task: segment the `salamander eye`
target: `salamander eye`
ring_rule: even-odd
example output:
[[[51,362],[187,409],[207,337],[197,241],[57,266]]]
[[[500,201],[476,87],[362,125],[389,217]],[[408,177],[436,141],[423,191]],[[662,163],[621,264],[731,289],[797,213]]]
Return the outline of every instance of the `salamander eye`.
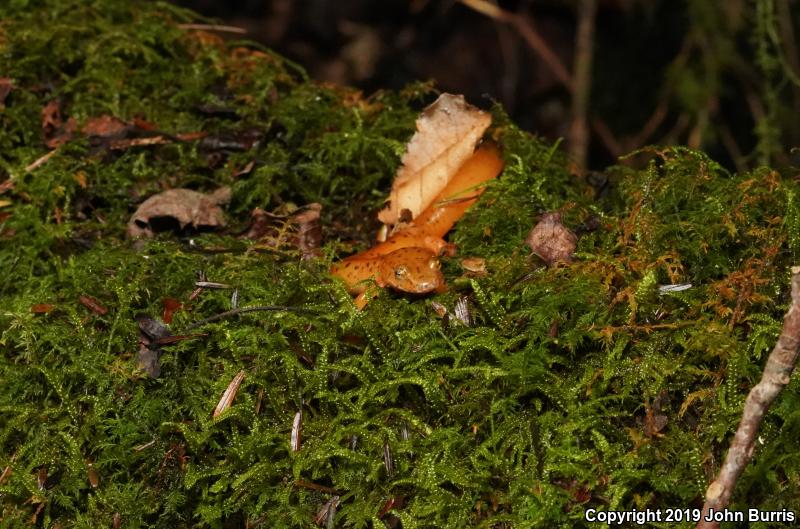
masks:
[[[396,280],[397,279],[401,279],[405,277],[408,273],[408,270],[406,266],[401,265],[396,267],[395,266],[394,272]]]

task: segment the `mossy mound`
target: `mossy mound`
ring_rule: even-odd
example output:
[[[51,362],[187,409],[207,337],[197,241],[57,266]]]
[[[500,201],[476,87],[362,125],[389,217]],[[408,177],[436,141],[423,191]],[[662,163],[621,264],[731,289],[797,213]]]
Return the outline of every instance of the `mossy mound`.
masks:
[[[178,28],[196,16],[159,3],[135,8],[113,0],[12,2],[0,7],[0,72],[14,83],[0,106],[0,270],[0,453],[1,527],[313,527],[327,504],[331,527],[588,527],[586,509],[698,508],[740,416],[742,404],[777,336],[788,299],[788,271],[800,248],[800,213],[795,182],[767,169],[733,176],[699,153],[681,149],[652,150],[646,170],[609,169],[611,192],[599,199],[568,171],[558,148],[519,130],[496,108],[492,136],[503,146],[507,169],[451,234],[461,255],[487,258],[488,276],[464,277],[456,259],[445,260],[449,293],[417,299],[385,291],[361,313],[326,271],[345,240],[365,244],[419,111],[432,92],[428,85],[369,96],[308,81],[301,69],[268,52]],[[800,387],[795,379],[767,416],[755,459],[739,482],[733,509],[800,510]],[[211,189],[232,186],[228,228],[192,239],[167,232],[139,246],[125,237],[125,223],[143,198],[168,188]],[[268,252],[237,237],[254,207],[273,210],[314,201],[322,203],[326,257],[303,262],[292,248]],[[522,241],[539,214],[558,209],[566,225],[581,233],[574,264],[547,267],[531,256]],[[135,367],[140,315],[158,319],[168,298],[184,303],[169,326],[175,335],[197,334],[162,348],[160,376],[151,379]],[[169,141],[116,149],[111,141],[79,132],[82,125],[101,114],[147,125]],[[251,313],[189,329],[191,323],[231,309],[231,290],[205,290],[192,298],[198,273],[238,289],[239,304],[289,306],[304,310]],[[214,420],[211,415],[221,395],[240,369],[247,374],[232,407]],[[62,116],[48,124],[67,136],[52,156],[42,160],[57,130],[43,131],[43,109],[54,100]],[[472,325],[436,315],[432,299],[448,308],[466,305]],[[303,412],[299,451],[289,444],[297,412]],[[659,289],[660,285],[689,284],[686,290]]]

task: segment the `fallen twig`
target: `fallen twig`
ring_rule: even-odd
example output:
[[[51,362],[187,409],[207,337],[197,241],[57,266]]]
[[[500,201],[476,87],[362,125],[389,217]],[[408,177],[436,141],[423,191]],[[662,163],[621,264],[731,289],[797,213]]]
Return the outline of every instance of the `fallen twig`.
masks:
[[[535,30],[530,19],[522,15],[505,10],[500,7],[485,0],[459,0],[466,6],[495,20],[510,23],[530,47],[548,66],[559,80],[571,93],[574,89],[574,82],[572,76],[549,46]]]
[[[781,334],[767,361],[761,380],[750,392],[747,397],[739,426],[717,477],[707,488],[701,520],[697,525],[697,529],[717,529],[720,522],[704,520],[711,511],[718,512],[723,511],[728,505],[738,478],[752,457],[760,425],[767,411],[785,386],[789,384],[792,373],[800,351],[800,266],[796,266],[791,269],[791,305],[785,316]]]
[[[585,169],[587,164],[589,141],[588,108],[591,90],[591,73],[593,60],[595,17],[597,5],[596,0],[579,0],[577,11],[578,21],[575,42],[572,111],[572,119],[570,129],[570,155],[580,169]]]

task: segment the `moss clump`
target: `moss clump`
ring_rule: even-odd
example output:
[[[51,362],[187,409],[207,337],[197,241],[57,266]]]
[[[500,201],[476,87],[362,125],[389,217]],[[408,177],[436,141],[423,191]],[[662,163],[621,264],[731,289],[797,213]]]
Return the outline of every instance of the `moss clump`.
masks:
[[[313,527],[316,514],[337,494],[341,502],[331,521],[337,527],[379,527],[398,518],[404,527],[584,527],[584,509],[697,507],[737,422],[744,396],[777,335],[787,298],[788,265],[796,258],[800,220],[795,182],[768,170],[733,176],[699,153],[678,149],[655,151],[645,170],[612,168],[613,192],[600,203],[569,173],[557,149],[515,128],[497,109],[493,135],[503,146],[508,168],[452,234],[462,254],[487,257],[489,276],[462,279],[455,259],[444,263],[451,290],[435,299],[451,310],[460,298],[472,315],[471,327],[436,317],[429,300],[383,293],[360,314],[327,272],[338,239],[367,241],[371,214],[378,209],[428,87],[369,97],[307,81],[300,69],[271,54],[181,31],[176,26],[194,16],[159,3],[134,10],[111,0],[16,2],[0,8],[0,67],[15,83],[0,112],[0,172],[14,184],[1,197],[0,252],[0,469],[9,468],[0,480],[0,526],[107,527],[118,517],[121,527]],[[800,509],[799,389],[794,381],[767,417],[760,447],[737,490],[734,508]],[[188,242],[168,234],[137,248],[124,237],[124,224],[142,198],[170,186],[208,190],[225,183],[233,187],[229,230]],[[259,138],[245,150],[208,149],[199,139],[117,150],[77,133],[43,164],[27,171],[25,167],[45,153],[40,112],[51,99],[80,124],[99,114],[147,121],[171,137],[200,130],[217,138]],[[323,203],[328,259],[302,262],[292,252],[260,253],[233,236],[255,206],[267,209],[315,200]],[[547,268],[529,256],[521,241],[539,213],[559,208],[572,229],[584,228],[574,264]],[[135,368],[139,314],[157,318],[170,297],[185,303],[169,325],[175,334],[202,333],[163,348],[160,378],[150,379]],[[230,291],[206,291],[190,299],[197,273],[238,288],[240,305],[290,305],[306,312],[253,313],[190,329],[190,323],[230,309]],[[248,372],[231,409],[214,421],[210,414],[233,376],[242,368]],[[301,450],[289,447],[293,418],[303,410]],[[236,111],[236,121],[202,110],[210,105]],[[664,293],[659,284],[693,283],[689,290]],[[108,310],[104,313],[79,299],[89,295]],[[88,480],[89,463],[100,479],[96,487]]]

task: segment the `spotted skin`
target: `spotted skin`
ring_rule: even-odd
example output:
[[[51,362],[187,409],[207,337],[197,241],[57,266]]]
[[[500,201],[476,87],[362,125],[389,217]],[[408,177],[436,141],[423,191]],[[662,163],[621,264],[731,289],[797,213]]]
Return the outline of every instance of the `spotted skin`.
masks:
[[[335,265],[332,270],[332,274],[344,280],[353,294],[362,294],[368,285],[367,281],[371,279],[380,287],[389,287],[404,292],[420,294],[443,290],[445,286],[444,278],[441,272],[439,259],[435,253],[425,248],[419,247],[404,247],[386,254],[365,258],[357,256],[346,259]]]
[[[453,246],[446,243],[442,238],[463,214],[476,200],[482,189],[480,185],[498,175],[503,167],[498,148],[492,144],[485,144],[467,161],[431,205],[418,216],[411,225],[390,236],[386,241],[372,248],[334,264],[331,269],[332,274],[344,280],[352,294],[359,294],[356,303],[361,309],[369,299],[366,291],[371,278],[379,287],[389,287],[404,292],[419,294],[445,291],[446,285],[440,267],[438,256],[447,251],[452,254]]]

